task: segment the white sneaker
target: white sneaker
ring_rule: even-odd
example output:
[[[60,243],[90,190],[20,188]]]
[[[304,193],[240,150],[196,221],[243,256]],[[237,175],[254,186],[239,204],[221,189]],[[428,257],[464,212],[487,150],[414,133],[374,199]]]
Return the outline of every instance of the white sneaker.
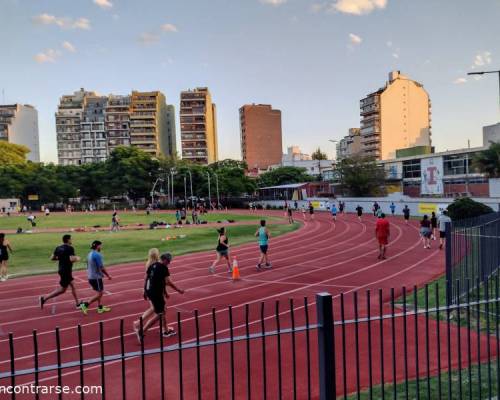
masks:
[[[211,274],[215,273],[215,268],[211,266],[209,267],[209,271]]]

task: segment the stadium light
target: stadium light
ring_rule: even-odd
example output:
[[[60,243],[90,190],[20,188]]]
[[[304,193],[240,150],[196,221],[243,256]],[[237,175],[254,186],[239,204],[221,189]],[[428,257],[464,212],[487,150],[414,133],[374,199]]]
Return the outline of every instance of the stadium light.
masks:
[[[469,75],[476,75],[481,76],[487,74],[496,74],[498,75],[499,91],[499,112],[500,110],[500,70],[495,70],[491,71],[484,71],[470,72],[466,74]]]

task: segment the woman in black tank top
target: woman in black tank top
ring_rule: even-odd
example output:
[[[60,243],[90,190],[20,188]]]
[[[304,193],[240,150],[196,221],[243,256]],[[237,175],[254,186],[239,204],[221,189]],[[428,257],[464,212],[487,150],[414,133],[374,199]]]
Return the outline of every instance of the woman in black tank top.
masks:
[[[5,233],[0,233],[0,281],[4,281],[8,279],[7,270],[7,262],[9,258],[9,250],[12,254],[12,248],[9,242],[5,237]]]
[[[210,273],[215,273],[215,268],[218,263],[221,259],[221,258],[225,258],[227,263],[228,271],[230,274],[232,271],[231,263],[229,257],[229,243],[228,238],[226,235],[225,228],[223,227],[218,230],[219,235],[216,250],[216,254],[217,254],[216,258],[212,264],[209,268]]]

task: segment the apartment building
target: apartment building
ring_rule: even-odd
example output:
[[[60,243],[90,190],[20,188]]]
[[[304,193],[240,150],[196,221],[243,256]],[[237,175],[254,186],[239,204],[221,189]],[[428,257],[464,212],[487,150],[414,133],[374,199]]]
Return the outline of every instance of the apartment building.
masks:
[[[81,125],[85,103],[88,96],[97,96],[96,92],[87,92],[83,88],[70,95],[64,95],[60,100],[57,111],[55,115],[58,153],[59,164],[66,165],[78,165],[83,164],[81,147],[82,147]]]
[[[261,170],[266,169],[272,165],[281,164],[283,152],[282,147],[282,135],[281,114],[280,110],[273,109],[271,105],[257,104],[243,105],[239,110],[240,118],[240,129],[241,147],[242,159],[246,162],[249,169],[256,169]]]
[[[338,161],[350,156],[358,154],[361,152],[361,139],[360,128],[350,128],[347,135],[339,141],[336,148],[337,158]]]
[[[360,101],[361,125],[360,129],[361,139],[361,151],[363,155],[373,157],[379,160],[384,160],[394,158],[398,149],[422,146],[431,146],[431,104],[428,94],[420,83],[410,79],[398,71],[392,71],[389,75],[389,80],[384,87],[370,94]]]
[[[210,91],[205,87],[201,87],[181,92],[180,101],[181,146],[182,148],[182,158],[198,163],[206,165],[218,161],[216,113],[216,106],[212,101]]]
[[[115,147],[133,145],[154,156],[175,154],[175,118],[173,106],[168,108],[165,97],[160,91],[144,92],[133,91],[131,95],[118,95],[100,96],[93,92],[89,92],[82,89],[73,94],[62,96],[56,115],[56,123],[59,163],[67,165],[71,164],[76,165],[92,162],[98,162],[106,160]]]
[[[0,140],[15,144],[23,145],[30,149],[30,153],[27,154],[27,159],[34,162],[40,162],[39,140],[38,117],[37,111],[32,105],[13,104],[11,105],[0,105]]]
[[[131,98],[130,96],[110,95],[108,98],[105,111],[105,128],[107,135],[107,149],[110,154],[118,146],[130,146],[130,130]]]

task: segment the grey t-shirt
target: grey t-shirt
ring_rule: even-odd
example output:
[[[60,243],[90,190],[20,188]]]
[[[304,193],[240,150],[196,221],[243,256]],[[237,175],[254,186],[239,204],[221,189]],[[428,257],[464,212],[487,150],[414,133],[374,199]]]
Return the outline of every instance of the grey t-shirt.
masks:
[[[446,228],[446,223],[451,223],[451,218],[448,216],[443,214],[438,217],[439,230],[442,232],[445,232]]]

